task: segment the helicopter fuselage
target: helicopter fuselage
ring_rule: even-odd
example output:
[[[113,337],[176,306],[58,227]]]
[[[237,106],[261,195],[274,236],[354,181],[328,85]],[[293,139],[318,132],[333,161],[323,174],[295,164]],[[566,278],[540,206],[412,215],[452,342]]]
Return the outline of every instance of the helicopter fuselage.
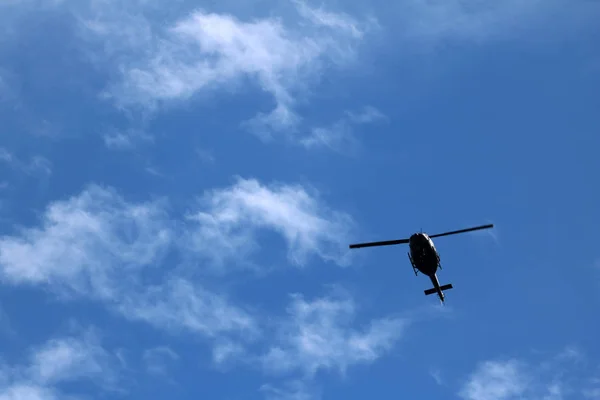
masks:
[[[426,295],[436,293],[443,304],[445,297],[443,291],[452,288],[451,284],[440,286],[436,273],[438,268],[441,268],[439,255],[430,237],[424,233],[414,233],[409,239],[409,246],[410,250],[408,255],[414,271],[417,275],[417,270],[429,277],[434,287],[425,291]]]
[[[440,260],[439,255],[432,241],[426,233],[414,233],[409,239],[409,258],[413,267],[413,268],[430,277],[434,277],[440,264]]]

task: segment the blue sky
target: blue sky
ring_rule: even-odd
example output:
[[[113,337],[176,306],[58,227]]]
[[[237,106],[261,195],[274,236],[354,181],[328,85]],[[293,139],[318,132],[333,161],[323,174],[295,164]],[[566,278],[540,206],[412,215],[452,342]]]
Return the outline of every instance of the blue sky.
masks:
[[[597,250],[600,194],[598,182],[600,133],[600,2],[559,0],[343,2],[105,0],[1,1],[0,7],[0,400],[114,399],[250,399],[281,400],[420,398],[480,400],[600,399],[599,300],[600,254]],[[404,246],[348,251],[349,243],[407,237],[418,230],[434,233],[493,222],[495,230],[436,239],[443,266],[439,282],[453,284],[445,307],[422,292],[431,286],[426,277],[413,275]]]

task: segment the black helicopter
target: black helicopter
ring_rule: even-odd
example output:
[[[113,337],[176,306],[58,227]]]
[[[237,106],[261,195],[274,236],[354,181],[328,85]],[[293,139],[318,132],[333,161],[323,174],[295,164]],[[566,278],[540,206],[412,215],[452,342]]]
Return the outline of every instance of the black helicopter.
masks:
[[[480,226],[432,235],[428,235],[422,232],[413,234],[408,239],[350,244],[349,249],[367,247],[382,246],[408,243],[410,250],[408,256],[416,276],[418,270],[429,277],[434,287],[424,291],[425,295],[437,293],[440,300],[444,305],[444,295],[442,291],[453,288],[452,284],[447,284],[440,287],[436,272],[438,268],[442,269],[439,255],[431,239],[432,238],[490,228],[494,227],[493,223]]]

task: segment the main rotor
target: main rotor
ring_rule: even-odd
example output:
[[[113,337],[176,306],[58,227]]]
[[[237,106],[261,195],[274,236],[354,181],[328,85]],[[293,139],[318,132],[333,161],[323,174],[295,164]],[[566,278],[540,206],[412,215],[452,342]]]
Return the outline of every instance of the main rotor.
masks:
[[[406,239],[402,239],[386,241],[371,242],[352,244],[349,247],[350,249],[367,247],[384,246],[390,245],[405,244],[409,243],[409,239],[407,237]],[[432,235],[428,235],[430,239],[433,238],[463,233],[485,229],[493,228],[493,223],[459,230],[458,230],[441,233]]]

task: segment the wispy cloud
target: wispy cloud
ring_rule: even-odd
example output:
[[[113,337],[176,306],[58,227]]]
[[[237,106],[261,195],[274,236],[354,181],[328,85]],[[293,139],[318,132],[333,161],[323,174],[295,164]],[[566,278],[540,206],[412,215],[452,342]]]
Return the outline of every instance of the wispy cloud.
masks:
[[[594,388],[593,379],[589,372],[593,369],[582,353],[568,346],[567,348],[555,355],[537,362],[528,362],[524,360],[512,359],[493,360],[480,363],[464,384],[459,393],[460,397],[466,400],[509,400],[525,398],[556,400],[573,396],[577,398],[593,392]]]
[[[351,16],[345,13],[337,13],[325,10],[323,7],[315,8],[308,6],[306,2],[298,0],[291,0],[297,7],[299,14],[317,26],[326,27],[340,31],[356,38],[360,38],[364,36],[368,23],[360,22]],[[372,24],[377,25],[376,20],[371,20]]]
[[[25,399],[30,400],[57,400],[57,394],[55,390],[44,387],[38,386],[35,384],[22,382],[24,383],[15,383],[3,388],[3,392],[0,396],[0,400],[21,400]]]
[[[488,361],[480,365],[470,378],[462,390],[460,394],[464,399],[473,400],[506,400],[520,397],[524,394],[529,384],[529,377],[525,374],[526,370],[515,360],[501,361]]]
[[[261,337],[260,318],[232,302],[227,296],[208,289],[205,285],[178,274],[173,268],[160,272],[157,268],[171,251],[179,251],[179,258],[203,257],[211,262],[220,262],[226,255],[232,259],[249,250],[248,243],[258,247],[257,235],[260,229],[270,229],[279,234],[288,242],[290,260],[300,265],[312,254],[343,264],[343,239],[351,219],[348,215],[328,209],[318,198],[299,185],[264,185],[255,180],[239,179],[233,186],[206,192],[200,211],[192,212],[190,221],[174,221],[166,211],[166,203],[160,200],[137,203],[129,202],[111,188],[91,185],[78,195],[49,204],[38,227],[20,228],[15,234],[0,237],[0,276],[4,282],[16,285],[44,286],[63,296],[92,298],[102,302],[128,319],[145,322],[157,328],[171,332],[200,334],[214,343],[214,360],[220,364],[244,351],[241,344]]]
[[[86,380],[93,382],[106,389],[114,389],[118,381],[118,374],[119,362],[117,357],[104,349],[93,334],[87,333],[80,337],[63,337],[50,340],[38,348],[33,349],[28,364],[15,366],[4,365],[0,366],[3,373],[2,379],[0,379],[0,399],[5,400],[29,399],[42,400],[53,400],[67,394],[61,390],[61,385],[66,382]]]
[[[29,369],[29,375],[37,382],[52,383],[85,378],[107,378],[106,373],[111,371],[108,367],[111,356],[98,344],[96,339],[92,337],[77,338],[69,337],[68,338],[52,339],[36,350],[32,356],[32,364]]]
[[[12,98],[12,90],[7,81],[7,78],[3,75],[6,75],[6,72],[2,70],[1,66],[0,68],[0,102],[2,102],[13,99]]]
[[[196,10],[175,22],[166,30],[154,25],[140,13],[115,12],[115,4],[98,9],[88,18],[81,17],[82,24],[93,37],[103,39],[112,54],[120,54],[118,48],[129,47],[139,58],[117,57],[119,70],[123,71],[123,80],[110,88],[107,94],[121,106],[143,105],[153,108],[162,103],[188,99],[199,92],[212,91],[238,84],[247,78],[255,79],[262,89],[273,97],[276,105],[272,110],[260,113],[244,124],[264,138],[270,137],[271,131],[292,130],[301,119],[294,110],[296,96],[304,92],[310,83],[318,80],[323,65],[329,63],[340,65],[352,60],[357,43],[376,22],[372,20],[359,21],[346,14],[311,8],[306,2],[294,1],[302,23],[284,23],[283,18],[269,18],[242,20],[232,15]]]
[[[300,381],[291,381],[282,386],[264,385],[259,389],[264,395],[266,400],[319,400],[321,396],[320,392],[309,386],[306,382]]]
[[[587,387],[582,391],[583,397],[587,399],[596,400],[600,399],[600,378],[596,377],[591,378],[593,379],[589,379]]]
[[[211,338],[218,338],[227,333],[235,332],[246,335],[245,337],[249,339],[258,333],[258,328],[253,317],[242,309],[232,305],[227,300],[225,296],[214,293],[200,286],[183,279],[174,279],[164,284],[152,286],[146,290],[132,294],[123,294],[120,300],[119,310],[129,318],[145,321],[159,328],[177,332],[183,330],[201,334]]]
[[[131,272],[159,261],[171,240],[172,232],[158,203],[129,204],[113,190],[97,186],[90,186],[79,195],[63,201],[58,201],[48,206],[39,227],[21,229],[18,236],[5,236],[0,239],[0,273],[3,280],[14,283],[50,285],[61,290],[65,294],[77,294],[105,298],[114,298],[124,280],[115,277],[126,271]]]
[[[4,163],[14,170],[30,175],[43,176],[48,176],[52,174],[52,163],[44,157],[38,155],[32,156],[28,162],[23,161],[8,150],[4,148],[0,148],[0,162]]]
[[[347,111],[346,113],[350,121],[354,123],[361,124],[370,123],[374,122],[388,119],[383,113],[376,108],[372,106],[367,106],[358,112],[354,111],[355,112]]]
[[[168,366],[173,363],[179,361],[180,358],[178,354],[174,352],[171,348],[164,346],[163,346],[145,350],[143,354],[143,359],[147,372],[153,375],[166,376],[167,374]]]
[[[600,5],[595,1],[543,0],[508,0],[502,1],[466,0],[404,0],[384,9],[388,17],[388,40],[392,40],[405,52],[424,52],[431,56],[433,49],[442,48],[450,42],[470,46],[488,45],[498,41],[511,41],[521,46],[529,46],[538,47],[546,42],[574,39],[583,31],[594,29],[600,16]]]
[[[109,148],[117,150],[128,150],[136,148],[136,145],[145,142],[153,142],[153,137],[142,131],[136,130],[119,131],[113,130],[110,132],[105,133],[103,138],[105,145]]]
[[[442,375],[439,369],[435,368],[434,369],[430,369],[429,374],[438,385],[443,385],[443,382]]]
[[[158,328],[176,332],[187,331],[200,333],[210,338],[223,332],[254,331],[254,321],[244,311],[230,305],[224,296],[213,293],[199,285],[181,278],[161,279],[156,282],[144,278],[147,270],[156,268],[181,232],[177,233],[161,206],[161,202],[145,203],[129,203],[111,189],[91,185],[78,196],[51,204],[46,211],[40,228],[26,228],[21,230],[18,236],[7,236],[0,238],[0,275],[4,281],[15,284],[44,285],[64,296],[89,297],[103,301],[129,319],[145,321]]]
[[[386,120],[387,119],[380,111],[373,107],[369,106],[358,112],[346,112],[346,116],[338,120],[329,126],[312,127],[310,134],[302,138],[300,142],[303,146],[310,149],[314,148],[325,147],[334,150],[344,152],[353,151],[356,147],[357,142],[353,132],[356,125],[361,124],[368,124]]]
[[[195,152],[199,159],[203,162],[209,164],[214,164],[215,162],[215,157],[211,151],[206,149],[198,148]]]
[[[353,321],[356,311],[356,306],[352,298],[346,294],[341,293],[308,301],[298,294],[292,297],[292,302],[288,309],[288,318],[280,323],[277,340],[263,357],[263,364],[267,371],[281,373],[298,371],[308,378],[312,377],[319,369],[336,370],[343,375],[351,365],[373,362],[391,349],[395,342],[401,338],[409,320],[397,318],[384,318],[371,321],[369,326],[359,329],[353,329]]]
[[[126,109],[139,107],[154,109],[187,101],[199,94],[232,93],[249,82],[272,97],[275,105],[266,110],[259,110],[242,124],[265,140],[272,138],[275,131],[283,131],[286,138],[307,148],[350,148],[354,145],[350,135],[351,125],[362,121],[352,116],[328,125],[305,126],[303,117],[298,113],[299,105],[307,99],[311,89],[330,68],[351,65],[373,28],[379,28],[379,20],[352,15],[299,0],[290,2],[295,13],[280,13],[280,17],[251,18],[230,13],[198,9],[191,10],[184,1],[166,13],[161,2],[134,1],[127,4],[117,0],[81,2],[66,1],[55,3],[69,9],[80,23],[84,49],[96,66],[117,79],[109,82],[104,95],[116,102],[117,108]],[[582,16],[600,15],[600,9],[589,2],[573,4],[562,0],[513,0],[495,3],[476,0],[465,1],[407,0],[385,9],[374,6],[374,12],[382,17],[394,17],[394,24],[385,28],[394,35],[394,42],[411,43],[435,42],[449,40],[480,42],[521,30],[530,30],[537,26],[558,26],[545,22],[557,20],[557,15],[574,20],[569,26],[582,25]],[[106,145],[115,148],[130,147],[139,137],[120,132],[105,136]],[[167,19],[155,19],[157,14],[168,14]],[[288,10],[285,5],[277,10]]]
[[[409,318],[390,317],[373,319],[358,327],[355,320],[359,310],[351,294],[338,286],[334,286],[332,291],[327,295],[307,300],[300,294],[293,294],[285,317],[272,319],[269,325],[275,329],[275,338],[269,341],[267,350],[258,357],[258,361],[267,375],[283,377],[279,385],[267,384],[260,387],[267,400],[317,400],[321,398],[321,391],[315,377],[319,371],[336,372],[345,377],[349,368],[361,364],[370,364],[389,353],[403,335],[410,322]]]
[[[309,256],[314,255],[341,265],[348,264],[346,238],[354,223],[349,215],[329,209],[318,197],[318,193],[312,193],[300,185],[273,184],[269,185],[262,184],[256,180],[239,178],[233,186],[208,192],[200,202],[200,210],[190,214],[189,218],[197,224],[188,239],[190,249],[201,256],[209,258],[219,266],[226,260],[245,258],[259,246],[256,240],[257,230],[264,229],[271,230],[283,236],[287,244],[289,261],[296,265],[305,265]]]
[[[239,342],[227,339],[219,339],[213,347],[213,360],[215,364],[221,367],[231,362],[237,361],[244,358],[248,356],[247,352],[243,345]]]
[[[504,37],[542,26],[549,18],[556,19],[556,10],[562,9],[567,12],[562,14],[562,18],[566,18],[575,9],[581,10],[581,5],[574,8],[572,2],[557,0],[546,1],[536,0],[513,0],[498,2],[475,0],[462,1],[458,0],[445,1],[431,0],[407,0],[399,4],[396,9],[403,23],[399,24],[408,39],[421,41],[426,40],[458,40],[472,42],[482,42],[497,37]]]
[[[286,315],[272,323],[274,317],[236,304],[228,294],[209,289],[205,284],[191,278],[178,268],[158,269],[166,255],[172,251],[205,256],[209,261],[216,249],[230,250],[231,257],[249,249],[243,244],[251,242],[258,247],[257,235],[260,229],[269,229],[281,235],[288,244],[288,258],[301,265],[310,254],[337,261],[350,217],[327,208],[317,194],[299,185],[272,184],[266,185],[252,179],[238,179],[232,186],[208,191],[200,205],[202,211],[192,212],[192,221],[174,221],[166,212],[166,203],[161,201],[130,203],[113,189],[92,185],[76,196],[51,203],[44,213],[39,227],[21,228],[15,235],[0,237],[0,276],[5,283],[45,286],[63,296],[93,298],[129,320],[143,322],[155,328],[178,336],[191,335],[201,338],[212,348],[212,360],[218,368],[237,363],[258,366],[264,372],[296,376],[297,382],[304,382],[320,370],[333,370],[343,374],[353,365],[373,362],[390,350],[401,337],[408,321],[400,318],[376,318],[365,326],[355,327],[356,305],[350,294],[340,291],[325,297],[307,300],[300,294],[293,295]],[[20,387],[21,380],[12,382],[5,393],[26,394],[23,390],[36,391],[31,395],[54,395],[52,383],[83,376],[100,375],[105,354],[87,342],[62,340],[50,342],[36,353],[27,376],[35,376],[36,386]],[[262,389],[271,398],[314,399],[316,392],[306,386],[272,387]],[[164,373],[164,361],[176,361],[177,356],[168,349],[154,349],[143,355],[149,373]],[[182,238],[193,239],[181,247]],[[240,248],[225,247],[233,243]]]
[[[7,337],[5,336],[14,337],[18,334],[17,333],[13,326],[12,322],[5,310],[0,306],[0,337]],[[0,374],[1,376],[1,371]]]
[[[14,157],[13,156],[8,150],[4,148],[0,148],[0,161],[10,164],[11,163],[14,161]]]

